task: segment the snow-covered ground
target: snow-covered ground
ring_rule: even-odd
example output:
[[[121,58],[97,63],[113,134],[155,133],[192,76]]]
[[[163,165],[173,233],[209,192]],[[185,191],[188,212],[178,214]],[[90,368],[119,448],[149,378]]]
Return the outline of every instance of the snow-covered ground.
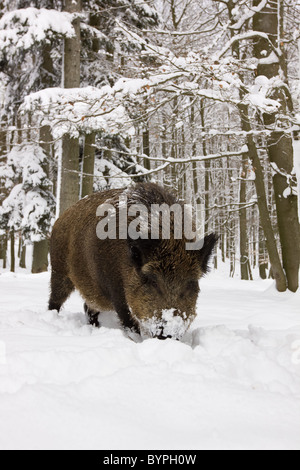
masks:
[[[300,449],[300,295],[290,293],[280,294],[275,291],[272,281],[241,281],[213,272],[201,282],[197,319],[183,341],[149,339],[137,344],[123,335],[114,314],[103,314],[101,321],[106,326],[96,329],[88,325],[82,312],[82,299],[75,292],[60,315],[46,310],[48,292],[49,274],[33,275],[23,272],[13,274],[1,271],[0,282],[0,449],[7,449],[212,449]]]

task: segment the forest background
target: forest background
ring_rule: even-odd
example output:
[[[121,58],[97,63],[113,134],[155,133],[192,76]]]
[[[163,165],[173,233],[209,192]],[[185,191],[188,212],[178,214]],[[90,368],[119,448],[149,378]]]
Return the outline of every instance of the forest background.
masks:
[[[261,278],[274,277],[278,291],[297,291],[300,253],[300,235],[297,203],[300,177],[299,57],[300,39],[299,29],[300,15],[296,0],[67,0],[15,1],[1,0],[0,7],[0,256],[3,268],[14,271],[17,263],[24,268],[28,246],[33,246],[31,269],[34,274],[48,269],[48,240],[55,218],[78,199],[98,190],[124,186],[141,181],[155,181],[176,192],[178,196],[197,208],[199,229],[203,235],[215,230],[220,236],[214,266],[228,261],[228,276],[240,275],[241,279],[251,279],[257,269]]]

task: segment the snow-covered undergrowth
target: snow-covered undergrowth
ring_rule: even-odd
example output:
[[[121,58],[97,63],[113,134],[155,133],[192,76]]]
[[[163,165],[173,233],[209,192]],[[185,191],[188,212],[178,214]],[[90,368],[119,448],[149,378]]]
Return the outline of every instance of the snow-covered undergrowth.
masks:
[[[0,283],[0,449],[77,448],[116,449],[300,449],[300,298],[298,294],[278,294],[270,281],[247,282],[225,278],[213,273],[201,282],[197,318],[182,341],[149,339],[136,343],[125,336],[114,313],[104,313],[101,318],[102,326],[99,330],[87,325],[82,310],[82,299],[75,292],[60,315],[46,310],[49,275],[11,274],[1,272]]]

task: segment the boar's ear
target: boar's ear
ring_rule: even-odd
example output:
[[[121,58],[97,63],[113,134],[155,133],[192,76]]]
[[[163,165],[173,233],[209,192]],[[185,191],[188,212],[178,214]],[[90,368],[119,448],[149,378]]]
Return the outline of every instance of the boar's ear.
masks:
[[[214,233],[208,234],[210,235],[205,236],[202,248],[198,251],[197,255],[200,262],[200,265],[202,273],[207,273],[208,269],[208,262],[216,243],[217,242],[219,237]]]

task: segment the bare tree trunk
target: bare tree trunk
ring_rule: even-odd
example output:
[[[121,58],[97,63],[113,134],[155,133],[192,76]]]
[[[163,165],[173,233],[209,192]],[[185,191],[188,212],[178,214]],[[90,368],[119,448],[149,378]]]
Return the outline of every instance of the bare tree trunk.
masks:
[[[201,201],[199,191],[198,171],[198,167],[197,162],[194,161],[192,164],[193,183],[194,189],[194,193],[195,203],[199,205]],[[196,157],[196,147],[195,126],[195,108],[193,104],[192,104],[191,108],[190,123],[191,128],[190,130],[192,149],[192,157]]]
[[[240,262],[241,280],[249,280],[249,268],[248,270],[249,262],[247,244],[248,237],[247,236],[247,209],[242,207],[246,202],[246,184],[247,168],[248,158],[244,155],[242,159],[242,169],[240,183],[239,204],[240,202],[239,219],[239,224],[240,246]]]
[[[205,216],[204,229],[204,233],[208,235],[209,229],[209,203],[210,199],[209,194],[209,178],[210,166],[211,164],[209,160],[205,160],[204,163],[205,172],[204,175],[204,210]],[[204,101],[204,98],[200,102],[200,109],[201,129],[203,133],[205,129]],[[205,157],[207,154],[207,150],[205,138],[203,136],[201,140],[202,144],[202,152]]]
[[[22,240],[21,252],[20,253],[19,267],[24,268],[26,268],[26,245],[25,245]]]
[[[5,129],[5,125],[0,123],[0,153],[1,161],[6,162],[7,148],[7,130]],[[5,233],[5,234],[0,236],[0,258],[3,259],[3,268],[6,268],[6,260],[7,252],[6,254],[7,246],[7,234]],[[0,206],[5,198],[7,192],[4,187],[1,188],[0,197]],[[0,8],[1,6],[1,1],[0,3]],[[0,16],[1,18],[1,14],[0,12]]]
[[[7,265],[7,244],[8,238],[7,231],[2,238],[1,236],[0,245],[1,243],[1,259],[3,259],[3,269],[6,269]]]
[[[273,182],[277,215],[278,226],[282,252],[283,267],[286,274],[288,289],[294,292],[298,289],[298,277],[300,258],[300,231],[298,217],[297,200],[296,190],[296,181],[292,174],[293,168],[293,155],[292,136],[285,133],[284,128],[289,126],[289,122],[283,118],[277,123],[278,112],[263,114],[264,124],[269,130],[273,130],[267,140],[267,149],[270,161],[274,170]],[[266,6],[254,15],[253,22],[253,30],[268,34],[269,41],[262,37],[258,38],[254,47],[255,56],[259,59],[268,57],[274,54],[272,44],[282,51],[280,60],[265,60],[259,63],[257,73],[270,79],[279,75],[281,69],[286,78],[286,62],[280,34],[282,30],[283,2],[269,0]],[[288,110],[292,112],[292,101],[287,90],[287,77],[286,83],[275,88],[271,98],[276,99],[281,105],[281,112],[283,116]],[[258,5],[260,1],[254,0],[254,6]]]
[[[39,241],[34,242],[33,247],[33,254],[31,272],[34,273],[38,273],[47,271],[48,267],[48,248],[49,250],[48,240],[45,234],[45,238]],[[43,149],[47,156],[47,161],[43,165],[43,169],[47,176],[49,173],[50,161],[52,157],[52,146],[51,142],[52,138],[51,130],[50,126],[43,126],[40,131],[40,145]]]
[[[11,261],[10,266],[10,270],[11,272],[15,272],[15,233],[13,228],[10,232],[10,257]]]
[[[34,243],[33,252],[33,258],[31,272],[34,273],[38,273],[47,271],[48,267],[48,251],[49,249],[48,244],[48,240],[47,239],[45,240],[41,240],[40,242]]]
[[[261,225],[263,229],[266,240],[266,244],[273,272],[277,290],[281,292],[286,291],[286,280],[277,248],[268,208],[264,182],[263,172],[261,164],[253,137],[248,131],[251,131],[251,127],[249,119],[248,106],[242,103],[241,102],[238,106],[240,112],[242,129],[247,132],[247,142],[249,153],[249,157],[255,170],[255,183],[259,213],[260,213]]]
[[[3,127],[0,122],[0,156],[5,158],[7,151],[7,142],[6,144],[7,136],[7,132],[3,124]]]
[[[147,126],[148,127],[143,130],[142,138],[143,142],[143,154],[147,155],[145,156],[150,156],[150,140],[148,123],[146,123]],[[143,163],[144,167],[146,170],[150,170],[150,160],[146,158],[144,158],[144,162]]]
[[[179,97],[175,96],[172,103],[171,135],[171,158],[173,159],[177,159],[178,157],[178,133],[176,127],[176,120],[178,113],[178,98]],[[174,187],[177,192],[178,192],[178,172],[177,165],[171,165],[171,175]]]
[[[79,139],[67,135],[63,137],[62,148],[62,168],[60,194],[60,205],[59,210],[60,214],[77,201],[79,197]],[[64,69],[63,74],[64,80],[63,84],[65,88],[74,88],[80,86],[80,53],[81,49],[80,28],[80,21],[79,17],[73,20],[73,25],[76,35],[72,38],[65,38],[64,43]],[[65,11],[71,13],[81,12],[81,0],[65,0]]]
[[[266,253],[265,241],[264,234],[261,228],[259,228],[259,270],[260,278],[263,279],[267,279],[267,273],[268,265]]]
[[[82,192],[81,197],[85,197],[85,196],[93,193],[94,172],[95,158],[95,132],[85,135],[84,150],[83,161],[83,165]]]
[[[235,226],[233,218],[232,219],[232,214],[228,213],[228,235],[229,247],[230,269],[230,277],[233,277],[235,272]],[[232,177],[232,170],[229,169],[230,162],[226,160],[229,189],[229,195],[230,203],[234,198],[234,196],[233,189],[231,181]]]
[[[270,161],[275,163],[280,172],[274,174],[273,179],[276,207],[278,226],[282,253],[283,267],[286,273],[288,289],[294,292],[298,290],[298,276],[300,257],[300,239],[297,202],[297,196],[294,194],[285,195],[285,192],[290,190],[287,180],[287,176],[281,174],[282,171],[287,174],[291,174],[293,166],[292,147],[291,139],[282,135],[280,136],[274,132],[268,142],[268,150]]]

